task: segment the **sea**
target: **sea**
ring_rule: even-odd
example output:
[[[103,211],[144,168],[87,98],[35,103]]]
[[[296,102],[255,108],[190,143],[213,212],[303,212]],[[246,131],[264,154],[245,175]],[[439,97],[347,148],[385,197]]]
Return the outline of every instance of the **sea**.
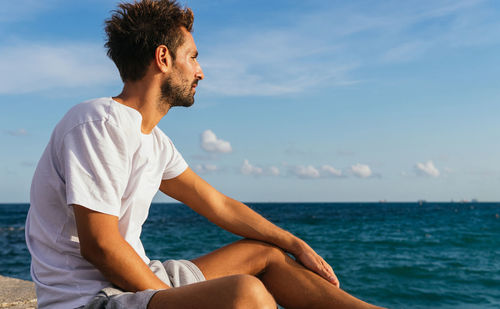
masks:
[[[422,201],[418,203],[397,203],[387,202],[365,203],[248,203],[248,205],[279,226],[302,238],[332,265],[345,291],[365,301],[390,308],[441,308],[500,308],[500,203],[467,202],[435,203]],[[143,229],[142,239],[149,257],[153,259],[190,259],[202,255],[240,238],[217,227],[182,204],[152,204],[149,217]],[[0,275],[30,280],[29,266],[30,258],[24,239],[24,224],[29,204],[0,204]]]

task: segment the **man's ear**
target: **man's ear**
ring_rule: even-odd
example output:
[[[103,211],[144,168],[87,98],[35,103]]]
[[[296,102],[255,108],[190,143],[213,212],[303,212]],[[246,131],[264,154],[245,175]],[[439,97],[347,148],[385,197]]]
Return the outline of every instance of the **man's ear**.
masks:
[[[165,73],[165,72],[169,71],[172,66],[172,58],[167,47],[164,45],[160,45],[156,48],[155,53],[155,63],[157,67],[160,71]]]

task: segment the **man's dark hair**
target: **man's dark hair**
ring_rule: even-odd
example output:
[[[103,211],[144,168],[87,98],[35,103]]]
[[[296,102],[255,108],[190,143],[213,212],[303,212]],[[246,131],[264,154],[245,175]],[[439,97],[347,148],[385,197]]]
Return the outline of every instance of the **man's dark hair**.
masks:
[[[168,49],[171,56],[175,61],[176,50],[183,42],[182,26],[191,33],[194,17],[190,8],[181,8],[175,0],[142,0],[134,3],[121,3],[109,19],[105,21],[105,29],[108,39],[105,45],[107,49],[107,54],[113,61],[117,67],[123,81],[136,81],[144,77],[148,67],[155,56],[155,51],[158,46],[164,44]]]

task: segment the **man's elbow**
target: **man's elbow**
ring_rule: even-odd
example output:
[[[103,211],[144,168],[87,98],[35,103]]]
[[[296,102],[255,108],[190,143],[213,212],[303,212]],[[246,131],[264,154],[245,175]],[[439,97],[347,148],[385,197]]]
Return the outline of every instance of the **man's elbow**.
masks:
[[[115,216],[97,212],[80,205],[73,205],[78,236],[80,244],[80,252],[81,256],[92,264],[101,263],[101,261],[106,261],[106,259],[120,243],[123,239],[118,230],[118,218]]]
[[[99,255],[103,255],[102,249],[97,248],[99,247],[89,245],[89,244],[80,243],[80,253],[83,258],[92,264],[96,264],[93,262],[99,259]]]
[[[109,257],[111,252],[110,244],[114,243],[107,240],[87,240],[80,242],[80,253],[83,258],[89,262],[94,265],[101,264],[106,261]]]

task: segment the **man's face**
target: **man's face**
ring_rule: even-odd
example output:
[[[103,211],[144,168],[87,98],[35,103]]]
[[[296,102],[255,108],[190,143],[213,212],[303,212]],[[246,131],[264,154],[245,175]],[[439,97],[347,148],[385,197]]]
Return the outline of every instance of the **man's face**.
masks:
[[[183,106],[187,107],[191,106],[194,102],[195,89],[199,80],[203,79],[204,76],[201,67],[197,61],[198,52],[192,36],[186,29],[182,28],[184,39],[183,45],[179,46],[176,52],[176,58],[173,63],[171,74],[167,77],[166,77],[161,86],[161,104],[168,104],[171,106]]]

